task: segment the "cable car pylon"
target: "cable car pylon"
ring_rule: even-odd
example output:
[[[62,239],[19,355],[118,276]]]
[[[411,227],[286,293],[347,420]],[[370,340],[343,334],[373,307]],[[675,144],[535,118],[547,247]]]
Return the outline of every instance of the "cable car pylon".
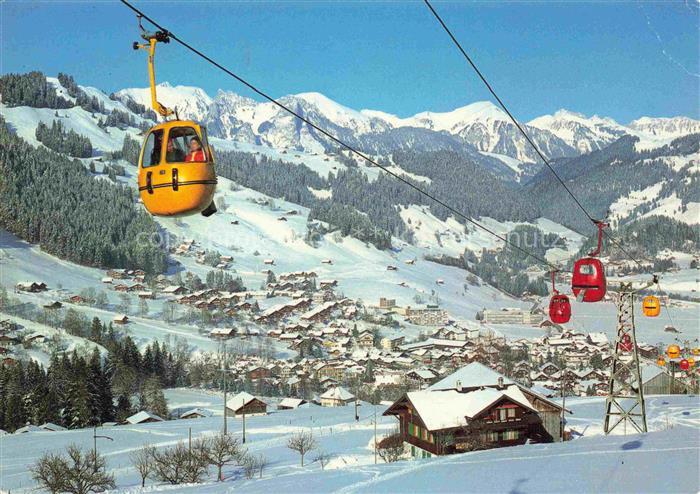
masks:
[[[625,425],[629,423],[638,433],[647,433],[646,409],[641,374],[634,318],[634,297],[636,292],[649,286],[656,282],[656,276],[652,281],[642,288],[636,290],[632,287],[632,283],[622,283],[619,292],[616,296],[617,314],[617,332],[607,396],[606,401],[606,410],[604,422],[604,431],[606,435],[610,433],[621,424]]]

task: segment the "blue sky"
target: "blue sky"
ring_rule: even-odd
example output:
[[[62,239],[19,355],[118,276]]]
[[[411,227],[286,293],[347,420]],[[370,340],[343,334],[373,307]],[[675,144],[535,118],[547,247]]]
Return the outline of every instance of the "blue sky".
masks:
[[[405,116],[426,110],[445,111],[490,97],[422,2],[149,2],[134,3],[175,33],[274,96],[316,90],[351,108],[373,108]],[[610,116],[624,123],[644,115],[699,117],[699,9],[697,0],[675,2],[438,2],[433,4],[518,118],[525,120],[563,108],[584,113]],[[72,74],[80,84],[96,86],[109,92],[120,88],[147,85],[145,53],[130,49],[138,34],[135,16],[118,2],[9,1],[2,3],[1,73],[40,70],[52,76],[61,71]],[[175,44],[162,46],[157,58],[158,80],[202,87],[213,96],[219,88],[249,95],[238,83]]]

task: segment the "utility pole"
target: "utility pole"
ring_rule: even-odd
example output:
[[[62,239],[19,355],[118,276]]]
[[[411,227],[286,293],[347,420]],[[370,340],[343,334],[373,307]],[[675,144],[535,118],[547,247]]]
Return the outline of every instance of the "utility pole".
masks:
[[[563,443],[565,439],[565,432],[564,434],[565,424],[565,400],[566,394],[565,390],[566,384],[566,376],[568,368],[565,360],[563,359],[564,364],[563,366],[560,386],[561,388],[562,407],[560,421],[560,439]]]
[[[101,435],[97,435],[96,430],[97,426],[95,425],[93,428],[93,447],[94,463],[93,468],[94,472],[98,472],[97,457],[97,439],[99,438],[103,439],[107,439],[111,441],[114,439],[108,436]]]
[[[246,432],[245,411],[245,398],[243,398],[242,419],[242,443],[245,444],[246,440]]]
[[[377,462],[377,424],[376,407],[376,403],[374,406],[374,463],[376,466]]]
[[[358,408],[358,400],[359,399],[355,398],[354,406],[355,414],[355,421],[357,422],[359,421]]]
[[[617,334],[612,361],[612,365],[606,401],[606,412],[604,422],[604,431],[606,435],[613,431],[622,422],[625,430],[628,421],[639,433],[647,433],[646,411],[636,338],[634,319],[634,290],[631,283],[622,283],[617,298]],[[656,276],[653,281],[641,289],[645,288],[656,282]]]
[[[224,401],[223,430],[224,437],[227,435],[227,372],[227,346],[225,340],[222,340],[223,352],[222,372],[223,374]]]

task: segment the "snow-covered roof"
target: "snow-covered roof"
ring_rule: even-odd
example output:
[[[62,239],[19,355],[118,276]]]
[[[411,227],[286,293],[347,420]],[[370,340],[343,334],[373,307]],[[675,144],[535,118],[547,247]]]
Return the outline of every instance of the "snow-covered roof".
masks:
[[[40,426],[39,427],[45,430],[50,431],[63,431],[67,430],[66,428],[56,424],[50,422],[46,422]]]
[[[488,408],[495,403],[505,397],[530,410],[535,410],[529,401],[516,384],[501,390],[493,388],[478,389],[470,392],[462,393],[455,390],[439,391],[426,391],[409,392],[407,396],[428,429],[432,431],[463,426],[467,425],[468,420]]]
[[[189,416],[195,415],[199,415],[204,417],[208,417],[212,416],[212,412],[208,410],[201,408],[195,408],[188,410],[180,414],[180,418],[185,418]]]
[[[642,383],[646,383],[660,374],[665,373],[665,369],[655,364],[644,365],[640,366],[641,375]]]
[[[279,404],[280,407],[295,408],[296,408],[305,403],[305,400],[298,398],[292,398],[288,397],[283,399],[282,399],[280,403]]]
[[[320,398],[325,399],[334,399],[344,401],[348,401],[353,399],[356,397],[344,388],[340,386],[338,386],[329,389],[320,396]]]
[[[425,369],[419,369],[415,370],[409,371],[414,373],[419,377],[423,379],[431,379],[435,377],[435,375],[432,371]]]
[[[261,399],[254,396],[246,392],[241,392],[228,399],[226,403],[227,408],[229,408],[233,410],[237,410],[243,406],[244,406],[256,399],[262,401]]]
[[[503,385],[513,384],[512,380],[478,362],[473,362],[461,368],[429,387],[428,390],[434,391],[436,390],[457,389],[458,381],[463,388],[468,388],[484,386],[498,386],[500,377]]]
[[[18,434],[30,432],[46,432],[46,429],[41,429],[43,428],[30,424],[28,424],[18,429],[13,433]]]
[[[161,417],[146,411],[141,411],[127,418],[126,422],[130,424],[136,424],[141,423],[147,420],[165,421]]]

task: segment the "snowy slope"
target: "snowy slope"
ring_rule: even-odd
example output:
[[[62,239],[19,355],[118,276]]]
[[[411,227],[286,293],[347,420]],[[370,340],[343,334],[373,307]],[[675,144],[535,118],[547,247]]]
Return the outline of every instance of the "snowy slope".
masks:
[[[359,422],[353,421],[354,407],[324,408],[313,405],[290,411],[274,411],[275,400],[264,398],[273,412],[266,416],[248,417],[246,421],[246,446],[251,453],[265,455],[268,462],[261,479],[246,480],[236,465],[224,467],[225,481],[217,484],[211,475],[203,484],[172,486],[148,481],[146,489],[140,489],[140,480],[129,459],[131,453],[148,443],[160,449],[187,440],[190,427],[193,439],[220,432],[222,395],[199,391],[175,389],[165,391],[171,410],[183,410],[196,405],[216,413],[208,418],[102,428],[97,433],[111,437],[114,441],[98,440],[99,451],[105,456],[108,468],[116,476],[117,492],[215,493],[232,491],[252,493],[289,492],[386,492],[399,493],[458,492],[498,493],[505,492],[697,492],[700,487],[700,450],[698,398],[686,396],[652,396],[647,399],[650,433],[606,436],[601,434],[600,426],[605,404],[601,398],[578,398],[566,401],[573,413],[567,417],[568,425],[583,433],[583,437],[567,443],[518,446],[430,459],[374,464],[373,443],[373,405],[362,403]],[[46,451],[60,451],[71,442],[89,449],[93,446],[92,428],[62,432],[45,432],[0,436],[0,489],[17,493],[33,492],[34,485],[27,468]],[[309,454],[302,469],[299,465],[299,457],[285,446],[289,436],[300,430],[312,431],[322,449],[331,456],[325,470]],[[396,422],[394,418],[381,415],[386,407],[377,407],[378,437],[390,433]],[[229,432],[240,439],[241,420],[228,419]]]

